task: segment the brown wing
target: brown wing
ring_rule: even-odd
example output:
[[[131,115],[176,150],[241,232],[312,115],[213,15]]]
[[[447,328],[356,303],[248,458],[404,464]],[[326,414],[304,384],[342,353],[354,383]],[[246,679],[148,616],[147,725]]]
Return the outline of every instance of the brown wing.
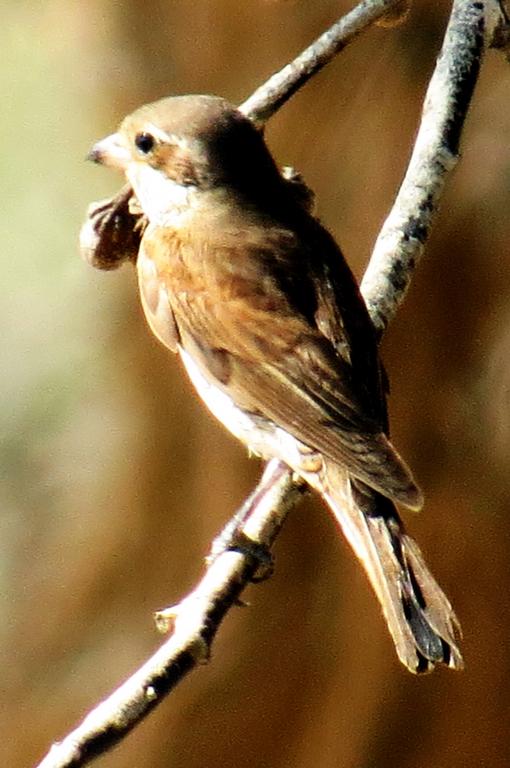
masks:
[[[343,313],[339,311],[340,323],[330,324],[328,337],[315,318],[321,306],[315,286],[300,262],[301,252],[292,233],[276,229],[262,232],[263,242],[256,242],[258,229],[247,238],[246,230],[229,239],[224,233],[221,245],[213,248],[210,233],[202,239],[196,229],[191,243],[186,243],[164,230],[153,230],[145,244],[146,253],[153,258],[160,279],[168,289],[168,296],[184,346],[188,338],[203,370],[221,386],[240,407],[262,415],[280,426],[304,443],[344,466],[357,477],[386,494],[412,507],[420,506],[420,496],[409,471],[384,434],[385,411],[376,379],[374,383],[363,381],[352,363],[352,343]],[[345,300],[350,310],[360,309],[358,295],[352,296],[352,284],[338,286],[347,296],[339,295],[338,306]],[[218,379],[210,360],[216,359],[221,352],[222,376]],[[378,368],[370,360],[362,371]],[[342,259],[340,252],[335,248],[333,256]],[[162,253],[166,254],[164,261],[155,259]]]
[[[376,422],[364,414],[348,382],[332,369],[317,340],[309,337],[305,342],[298,342],[291,352],[283,350],[272,362],[263,362],[253,352],[252,345],[261,325],[255,318],[249,345],[243,347],[242,340],[249,324],[245,317],[242,336],[229,334],[217,314],[212,325],[210,319],[210,313],[197,311],[201,303],[195,297],[191,322],[189,314],[179,322],[182,338],[193,337],[193,353],[203,369],[213,376],[240,408],[262,415],[283,428],[302,442],[343,466],[354,475],[382,493],[412,508],[421,507],[421,498],[408,469]],[[215,339],[208,338],[200,331],[199,316],[206,319],[209,331],[214,327]],[[221,315],[235,309],[227,302],[222,306]],[[221,350],[221,379],[215,372]],[[274,337],[272,337],[272,350],[274,355]],[[267,342],[267,336],[260,341]]]
[[[179,342],[179,335],[169,298],[165,281],[161,279],[154,261],[146,252],[144,239],[141,244],[137,262],[138,281],[141,301],[146,319],[155,336],[168,348],[175,353]]]

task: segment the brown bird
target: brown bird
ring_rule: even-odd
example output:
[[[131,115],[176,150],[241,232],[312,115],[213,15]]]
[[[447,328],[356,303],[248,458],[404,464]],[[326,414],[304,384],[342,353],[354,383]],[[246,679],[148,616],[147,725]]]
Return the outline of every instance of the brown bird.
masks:
[[[400,659],[412,672],[424,672],[441,662],[455,669],[463,666],[457,642],[461,630],[450,603],[430,573],[415,542],[405,531],[394,503],[418,510],[423,499],[410,471],[389,440],[384,376],[378,355],[376,335],[355,280],[334,239],[308,209],[295,185],[282,176],[257,128],[231,104],[218,97],[196,95],[168,98],[137,110],[124,120],[118,132],[97,143],[89,155],[94,161],[123,170],[148,221],[137,258],[140,294],[146,317],[155,335],[171,350],[178,353],[199,395],[217,418],[256,455],[282,460],[325,499],[364,568],[379,600]]]

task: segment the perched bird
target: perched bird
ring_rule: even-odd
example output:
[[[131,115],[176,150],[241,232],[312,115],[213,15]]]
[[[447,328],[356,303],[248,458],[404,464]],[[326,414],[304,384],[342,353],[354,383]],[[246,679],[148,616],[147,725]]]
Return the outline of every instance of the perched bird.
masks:
[[[150,327],[163,344],[179,355],[197,391],[212,413],[256,455],[282,460],[324,498],[362,564],[378,597],[400,660],[413,672],[428,671],[441,662],[455,669],[463,665],[457,642],[461,631],[449,601],[431,575],[414,540],[405,531],[394,504],[419,510],[423,499],[409,469],[388,439],[385,380],[378,354],[376,335],[356,282],[334,239],[313,215],[296,186],[279,171],[259,130],[231,104],[215,96],[194,95],[168,98],[139,109],[125,119],[118,132],[98,142],[89,153],[92,160],[124,171],[147,221],[136,262],[142,304]]]

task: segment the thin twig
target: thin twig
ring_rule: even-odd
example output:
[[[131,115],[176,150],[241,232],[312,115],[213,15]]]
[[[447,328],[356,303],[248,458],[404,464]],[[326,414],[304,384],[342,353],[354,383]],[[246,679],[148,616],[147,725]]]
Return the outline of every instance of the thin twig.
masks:
[[[382,17],[398,4],[400,0],[363,0],[358,5],[331,27],[291,62],[272,76],[238,108],[257,124],[263,124],[280,108],[314,75],[318,72],[351,41],[369,26]]]
[[[490,15],[494,19],[498,0],[455,0],[442,52],[428,91],[421,125],[409,168],[396,201],[378,240],[362,286],[363,294],[373,320],[380,331],[384,330],[402,300],[413,270],[422,252],[447,174],[453,167],[458,151],[459,138],[477,77],[483,52],[490,42],[495,24],[484,24]],[[164,620],[171,614],[175,617],[173,634],[136,673],[99,705],[59,744],[55,744],[37,768],[76,768],[84,765],[116,743],[132,730],[196,664],[207,659],[212,641],[225,614],[238,600],[243,589],[256,572],[258,562],[247,552],[225,552],[213,560],[196,589],[173,611],[162,612]],[[268,464],[261,481],[247,503],[253,507],[243,528],[244,534],[257,544],[270,547],[288,512],[300,494],[300,487],[294,483],[290,472],[276,460]],[[327,60],[323,48],[308,71],[303,63],[289,65],[244,103],[243,109],[260,121],[271,114]],[[365,27],[393,4],[366,0],[357,7],[366,10]],[[332,46],[332,55],[345,45],[346,37]],[[294,75],[301,67],[304,74]]]

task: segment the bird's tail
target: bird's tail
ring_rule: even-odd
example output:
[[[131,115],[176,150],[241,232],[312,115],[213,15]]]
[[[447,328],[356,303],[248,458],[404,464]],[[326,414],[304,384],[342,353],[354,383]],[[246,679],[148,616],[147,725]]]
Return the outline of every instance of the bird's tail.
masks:
[[[460,625],[450,603],[430,572],[417,544],[406,532],[392,501],[351,477],[339,465],[326,462],[320,481],[306,478],[326,499],[343,532],[363,566],[380,603],[399,658],[411,672],[420,673],[432,670],[439,662],[455,669],[462,669],[463,661],[457,644],[461,634]]]

